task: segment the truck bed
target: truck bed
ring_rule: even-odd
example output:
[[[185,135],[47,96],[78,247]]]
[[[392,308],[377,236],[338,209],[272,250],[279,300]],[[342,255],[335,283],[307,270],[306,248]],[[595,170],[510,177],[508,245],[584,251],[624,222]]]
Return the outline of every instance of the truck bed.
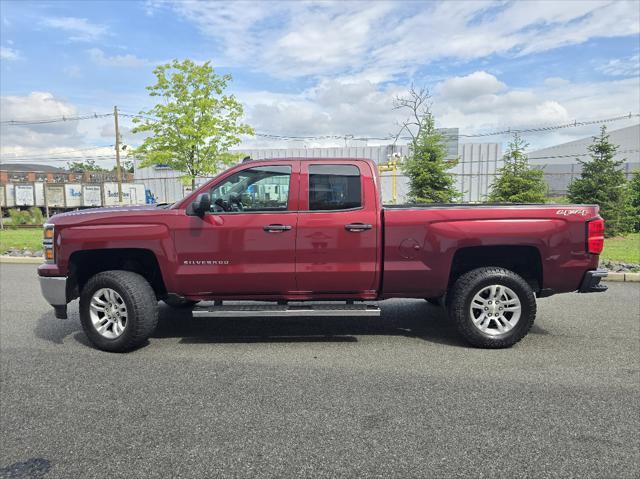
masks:
[[[504,254],[533,258],[524,253],[536,254],[541,265],[541,288],[556,292],[566,292],[578,289],[586,269],[598,267],[598,256],[587,253],[585,241],[585,222],[597,217],[598,207],[593,205],[539,204],[409,204],[383,207],[383,297],[401,295],[419,297],[438,297],[445,293],[455,254],[473,253],[473,248],[492,246],[499,256],[500,248],[512,248]],[[491,254],[485,249],[481,254]]]

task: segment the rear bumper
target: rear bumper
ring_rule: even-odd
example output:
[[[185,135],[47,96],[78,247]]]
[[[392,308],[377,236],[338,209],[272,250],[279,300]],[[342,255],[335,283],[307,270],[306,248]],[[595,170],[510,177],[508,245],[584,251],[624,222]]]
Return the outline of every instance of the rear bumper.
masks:
[[[607,270],[601,269],[596,270],[587,271],[583,279],[578,292],[583,293],[600,292],[605,292],[608,288],[606,285],[600,284],[601,279],[605,278],[608,274]]]

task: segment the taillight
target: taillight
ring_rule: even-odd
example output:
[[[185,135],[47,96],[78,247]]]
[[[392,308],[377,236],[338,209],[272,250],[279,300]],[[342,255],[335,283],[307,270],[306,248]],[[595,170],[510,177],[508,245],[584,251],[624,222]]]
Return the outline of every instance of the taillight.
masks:
[[[599,254],[602,252],[604,244],[604,219],[598,219],[588,222],[587,239],[587,247],[588,253],[595,254]]]

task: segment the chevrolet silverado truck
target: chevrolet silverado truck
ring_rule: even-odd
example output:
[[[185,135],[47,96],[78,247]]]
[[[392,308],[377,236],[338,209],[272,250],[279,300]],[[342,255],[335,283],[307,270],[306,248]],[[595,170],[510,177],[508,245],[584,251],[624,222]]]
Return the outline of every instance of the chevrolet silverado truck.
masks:
[[[600,292],[608,289],[599,282],[607,273],[597,268],[604,241],[604,223],[596,205],[490,205],[443,204],[382,207],[376,164],[368,160],[291,158],[243,162],[216,177],[173,205],[90,209],[54,215],[44,227],[45,262],[38,269],[42,293],[59,318],[67,318],[67,304],[79,296],[79,316],[86,335],[97,348],[123,353],[145,343],[156,327],[160,300],[173,307],[192,308],[194,317],[301,316],[379,316],[381,311],[373,302],[390,298],[421,298],[446,308],[462,337],[473,346],[488,348],[509,347],[525,337],[536,317],[536,299],[564,292]],[[242,300],[241,306],[223,302]]]

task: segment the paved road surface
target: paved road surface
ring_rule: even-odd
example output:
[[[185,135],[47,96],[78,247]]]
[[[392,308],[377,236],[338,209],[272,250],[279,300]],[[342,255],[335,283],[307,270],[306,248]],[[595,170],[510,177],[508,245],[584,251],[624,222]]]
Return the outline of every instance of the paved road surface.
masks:
[[[70,320],[56,320],[40,295],[33,265],[0,265],[0,347],[2,372],[1,395],[0,477],[77,478],[159,477],[435,477],[581,477],[606,478],[638,477],[640,466],[639,324],[640,284],[611,283],[608,294],[563,295],[541,300],[538,319],[531,334],[513,349],[494,351],[472,349],[461,343],[439,309],[417,300],[383,301],[383,319],[194,320],[163,307],[159,328],[147,347],[123,356],[92,350],[80,329],[75,302],[70,308]]]

